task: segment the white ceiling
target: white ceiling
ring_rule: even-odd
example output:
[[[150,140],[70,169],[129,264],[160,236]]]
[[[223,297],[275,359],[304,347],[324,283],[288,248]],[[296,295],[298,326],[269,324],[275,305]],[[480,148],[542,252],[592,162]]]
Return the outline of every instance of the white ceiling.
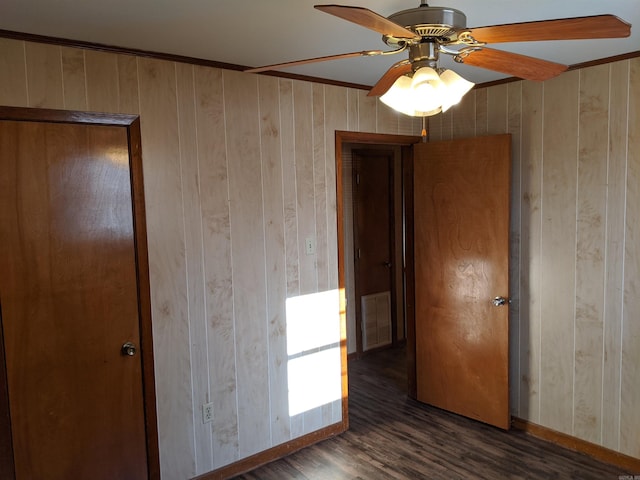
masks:
[[[356,51],[386,48],[379,34],[312,8],[319,0],[0,0],[0,29],[192,57],[240,65],[255,66]],[[640,0],[433,0],[430,5],[456,8],[466,13],[468,27],[611,13],[632,24],[631,37],[622,39],[533,42],[492,45],[497,48],[570,65],[640,50]],[[365,85],[373,85],[392,63],[407,57],[405,52],[394,56],[343,59],[282,70],[287,72]],[[419,0],[352,0],[340,4],[366,7],[384,16],[419,5]],[[500,79],[506,75],[474,67],[454,64],[449,56],[441,55],[440,66],[452,68],[475,84]]]

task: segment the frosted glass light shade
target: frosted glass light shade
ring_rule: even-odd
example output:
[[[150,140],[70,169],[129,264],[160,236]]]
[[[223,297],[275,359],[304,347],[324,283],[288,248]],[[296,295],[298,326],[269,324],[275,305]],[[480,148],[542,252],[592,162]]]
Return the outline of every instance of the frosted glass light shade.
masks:
[[[463,78],[452,70],[445,70],[440,76],[441,80],[446,87],[446,96],[444,99],[442,107],[444,112],[450,108],[450,107],[459,103],[465,94],[469,92],[473,87],[474,83],[470,82]]]
[[[425,112],[435,110],[441,106],[441,99],[444,93],[445,95],[443,83],[435,70],[429,67],[422,67],[415,72],[411,84],[411,96],[415,105],[416,110]]]
[[[385,94],[380,97],[380,101],[396,111],[412,116],[414,109],[411,101],[411,97],[410,93],[412,80],[409,76],[400,76],[394,83]]]
[[[381,101],[392,109],[409,116],[431,116],[447,110],[452,106],[458,103],[462,98],[474,85],[451,70],[446,70],[439,75],[435,69],[428,67],[422,67],[417,70],[412,77],[406,76],[399,77],[385,94],[380,97]]]

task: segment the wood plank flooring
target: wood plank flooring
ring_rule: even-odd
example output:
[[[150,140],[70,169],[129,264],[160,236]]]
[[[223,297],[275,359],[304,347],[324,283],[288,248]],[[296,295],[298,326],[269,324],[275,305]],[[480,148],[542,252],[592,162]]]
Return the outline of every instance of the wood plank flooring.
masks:
[[[375,479],[526,479],[607,479],[618,480],[619,476],[631,473],[514,430],[507,432],[414,401],[406,397],[406,371],[404,350],[391,348],[349,362],[349,401],[350,429],[341,435],[304,449],[284,458],[237,477],[238,480],[269,480],[306,479],[310,480]]]

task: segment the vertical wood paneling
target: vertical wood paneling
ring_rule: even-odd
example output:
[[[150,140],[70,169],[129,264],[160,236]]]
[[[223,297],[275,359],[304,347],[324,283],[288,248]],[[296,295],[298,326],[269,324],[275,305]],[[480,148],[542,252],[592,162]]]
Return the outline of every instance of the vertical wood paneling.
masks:
[[[138,79],[137,62],[137,58],[129,55],[118,55],[117,60],[119,88],[118,86],[119,100],[119,112],[133,114],[139,114],[139,108]]]
[[[62,82],[62,71],[61,52],[60,47],[48,44],[26,42],[26,57],[27,77],[28,99],[30,107],[63,109],[64,105]]]
[[[347,108],[347,91],[341,87],[327,86],[325,90],[325,100],[326,120],[325,131],[326,177],[327,207],[327,239],[328,243],[329,289],[338,289],[337,221],[335,151],[335,130],[345,131],[349,128],[348,122],[349,112]]]
[[[329,284],[328,261],[327,213],[326,172],[326,141],[325,118],[325,85],[314,84],[312,88],[313,102],[313,171],[314,187],[315,217],[316,223],[315,230],[316,254],[315,252],[316,264],[317,286],[318,291],[327,291]]]
[[[476,101],[476,107],[475,109],[476,113],[475,132],[476,136],[488,135],[488,101],[487,88],[481,88],[479,89],[474,89]]]
[[[358,131],[363,132],[376,132],[376,126],[377,104],[380,101],[375,97],[371,97],[367,96],[367,92],[363,90],[357,90],[358,106]]]
[[[156,378],[158,413],[160,419],[159,432],[161,471],[164,478],[182,478],[195,474],[195,463],[191,377],[183,373],[191,371],[185,255],[184,230],[179,147],[175,64],[147,59],[140,59],[141,108],[141,131],[145,150],[143,156],[146,212],[147,216],[154,342],[155,366],[162,374]]]
[[[347,96],[347,124],[344,130],[353,131],[359,131],[359,127],[358,100],[358,92],[361,90],[351,89],[347,89],[345,93]]]
[[[73,48],[62,47],[61,51],[63,82],[64,108],[74,110],[88,110],[87,104],[86,83],[84,51]],[[111,111],[118,111],[116,109]]]
[[[93,111],[99,111],[110,112],[118,109],[119,103],[118,93],[119,87],[119,83],[117,59],[117,55],[110,53],[87,50],[85,53],[85,57],[87,84],[87,96],[89,109]]]
[[[325,86],[325,150],[326,160],[325,164],[327,208],[326,225],[328,274],[329,278],[327,289],[335,291],[338,287],[337,214],[335,148],[335,131],[348,129],[348,112],[347,107],[348,103],[347,90],[336,86]],[[331,406],[331,416],[326,420],[330,424],[336,423],[342,420],[342,401],[338,398]]]
[[[295,167],[297,195],[297,215],[298,237],[300,295],[312,293],[317,291],[317,278],[315,268],[315,255],[305,255],[305,238],[315,239],[316,235],[313,156],[313,99],[312,84],[304,82],[295,82],[293,86],[294,112],[295,123],[294,127],[295,137]]]
[[[577,211],[576,277],[574,397],[573,402],[574,420],[573,433],[579,437],[595,443],[599,442],[601,437],[602,364],[605,250],[607,192],[606,187],[608,143],[609,93],[609,65],[580,70],[580,94]]]
[[[454,109],[452,108],[447,111],[441,114],[436,115],[440,117],[441,125],[441,131],[440,140],[449,140],[453,139],[454,119]]]
[[[280,92],[280,113],[281,117],[283,177],[283,189],[285,224],[285,244],[287,267],[287,299],[301,294],[300,269],[300,256],[304,254],[304,249],[299,250],[298,217],[298,203],[296,159],[296,129],[295,125],[296,117],[295,102],[293,86],[293,81],[281,79],[279,84]],[[304,434],[304,419],[302,414],[290,418],[290,427],[292,439]]]
[[[398,130],[398,116],[401,115],[375,98],[376,104],[376,133],[397,134]]]
[[[422,135],[423,125],[428,129],[428,119],[425,119],[424,125],[423,122],[423,118],[419,118],[417,117],[413,119],[412,127],[413,129],[411,133],[411,134],[416,135]]]
[[[7,106],[24,106],[28,105],[26,67],[25,42],[11,39],[0,38],[0,104]]]
[[[287,298],[300,294],[299,269],[298,230],[297,219],[298,215],[297,204],[297,193],[295,161],[295,130],[293,81],[281,79],[279,85],[281,136],[283,171],[283,191],[285,222],[285,245],[287,268]]]
[[[508,109],[508,83],[487,88],[487,133],[491,135],[494,134],[498,134],[507,133]]]
[[[475,106],[475,91],[472,90],[463,97],[460,103],[451,109],[454,117],[453,132],[453,138],[466,138],[473,137],[475,133],[475,121],[476,117]]]
[[[261,161],[262,169],[265,235],[267,307],[269,350],[269,384],[271,439],[271,445],[282,444],[291,438],[287,382],[282,380],[288,378],[286,332],[286,315],[285,311],[287,294],[285,232],[281,135],[281,124],[279,108],[279,82],[277,78],[260,76],[258,81],[260,118]]]
[[[204,265],[210,399],[214,408],[214,418],[211,425],[213,440],[213,462],[214,468],[230,463],[238,458],[238,423],[236,369],[236,333],[234,328],[233,305],[234,286],[232,281],[230,220],[229,215],[229,201],[222,70],[202,67],[194,67],[195,81],[197,140],[203,234]]]
[[[619,450],[620,414],[620,385],[624,270],[624,255],[626,176],[628,137],[629,61],[611,64],[609,113],[610,112],[609,130],[607,186],[606,224],[607,228],[605,293],[602,404],[602,443],[605,447],[615,450]]]
[[[259,118],[257,76],[228,71],[223,71],[223,78],[229,187],[233,282],[234,316],[236,333],[238,418],[239,454],[242,458],[266,449],[270,446],[270,415],[269,404],[262,396],[269,391],[267,312],[266,312],[265,245],[260,148],[260,137],[254,134],[259,130]]]
[[[519,309],[520,301],[520,290],[519,286],[520,272],[520,238],[521,220],[520,216],[522,196],[521,185],[522,168],[521,147],[522,82],[508,83],[508,110],[507,114],[508,126],[507,130],[511,137],[511,197],[509,232],[509,290],[508,294],[510,299],[509,310],[509,333],[510,351],[509,382],[514,386],[518,384],[520,376],[520,370],[518,350],[518,342],[520,335]],[[519,388],[510,388],[510,407],[513,414],[519,415]]]
[[[297,220],[298,228],[298,244],[300,272],[300,296],[318,292],[318,280],[316,266],[316,254],[306,254],[305,242],[308,238],[315,240],[317,236],[315,188],[314,151],[314,84],[303,82],[296,82],[293,86],[294,99],[295,135],[295,162],[298,214]],[[317,429],[322,423],[322,412],[320,407],[301,413],[302,421],[302,433],[309,433]],[[295,426],[301,426],[297,422]]]
[[[436,115],[427,118],[428,124],[428,135],[429,141],[437,141],[442,140],[442,115]]]
[[[188,314],[189,323],[190,353],[192,385],[194,438],[195,446],[195,474],[203,473],[213,469],[211,454],[212,438],[210,425],[202,423],[202,405],[210,402],[207,342],[207,327],[205,305],[203,258],[203,240],[199,166],[198,166],[194,79],[193,66],[184,64],[176,64],[177,102],[180,153],[181,185],[182,192],[187,292],[189,309]]]
[[[398,118],[398,126],[397,133],[400,135],[410,135],[415,134],[415,124],[417,120],[422,120],[417,118],[402,114],[397,114]]]
[[[625,278],[623,312],[622,339],[621,402],[620,449],[624,453],[640,459],[640,320],[640,171],[640,57],[630,61],[629,102],[629,142],[628,146],[625,254]]]
[[[578,96],[579,72],[575,71],[564,74],[545,83],[544,114],[543,176],[542,180],[543,210],[542,238],[543,266],[541,285],[542,302],[541,307],[541,402],[540,419],[543,425],[553,425],[555,429],[570,434],[572,430],[573,411],[572,407],[574,363],[573,353],[574,341],[575,267],[576,245],[576,184],[578,117]]]
[[[543,108],[543,84],[535,82],[524,82],[522,88],[521,151],[521,184],[520,277],[519,326],[520,339],[517,348],[518,352],[519,382],[511,387],[520,389],[519,396],[520,400],[518,412],[523,418],[536,422],[540,422],[540,398],[541,306],[542,247],[541,242],[542,220],[542,186]]]

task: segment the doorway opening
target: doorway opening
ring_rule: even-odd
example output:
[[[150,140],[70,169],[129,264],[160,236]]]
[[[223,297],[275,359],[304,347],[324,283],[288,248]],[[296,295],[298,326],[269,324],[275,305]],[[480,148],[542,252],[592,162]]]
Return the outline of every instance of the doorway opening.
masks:
[[[400,147],[371,145],[364,148],[359,145],[346,144],[343,156],[344,203],[345,221],[345,276],[347,304],[353,306],[347,310],[348,351],[352,355],[359,356],[368,351],[397,345],[403,341],[405,336],[403,303],[397,299],[402,296],[401,264],[402,260],[401,183],[400,179],[401,161]]]
[[[413,319],[413,301],[411,290],[406,288],[413,270],[411,235],[406,234],[412,227],[412,221],[403,214],[410,209],[412,182],[411,157],[412,145],[421,141],[420,136],[394,135],[336,131],[336,153],[338,237],[339,246],[338,250],[339,287],[346,303],[345,318],[347,333],[346,349],[349,358],[359,357],[366,352],[406,343],[408,391],[411,396],[415,390],[415,349],[412,334],[414,330]],[[354,182],[357,189],[357,178],[358,162],[362,169],[376,160],[388,164],[387,187],[390,196],[389,207],[390,227],[386,233],[389,240],[389,257],[387,262],[380,257],[373,262],[382,276],[387,271],[389,284],[388,303],[384,301],[385,289],[374,285],[373,292],[364,291],[365,295],[357,295],[357,248],[363,249],[362,245],[355,246],[354,216],[358,211],[358,199],[354,207]],[[379,322],[380,315],[375,314],[373,319],[363,321],[360,312],[368,308],[379,311],[388,308],[389,326]],[[366,336],[375,325],[378,330],[373,338],[378,342],[369,348]],[[389,332],[390,341],[384,342],[384,334],[384,330]],[[374,215],[377,211],[371,212],[371,205],[360,205]],[[384,164],[378,169],[385,170]],[[364,180],[361,174],[360,181]]]
[[[405,282],[406,354],[408,396],[423,402],[507,429],[509,421],[508,388],[508,309],[495,308],[507,305],[510,137],[506,134],[443,142],[417,144],[420,138],[403,145],[395,136],[362,134],[365,144],[400,145],[403,178],[402,213],[403,243],[402,276]],[[343,237],[349,224],[343,219],[348,210],[341,190],[338,197],[339,241],[339,281],[343,294],[354,298],[345,275],[347,249]],[[349,156],[348,144],[359,144],[358,133],[348,137],[336,132],[336,170],[343,183],[344,157]],[[430,396],[439,389],[446,400],[455,399],[450,404]],[[348,319],[350,302],[346,301],[345,314]],[[451,332],[459,333],[460,338],[453,341]],[[453,351],[455,358],[444,355],[444,351]],[[445,333],[444,325],[452,327]]]

